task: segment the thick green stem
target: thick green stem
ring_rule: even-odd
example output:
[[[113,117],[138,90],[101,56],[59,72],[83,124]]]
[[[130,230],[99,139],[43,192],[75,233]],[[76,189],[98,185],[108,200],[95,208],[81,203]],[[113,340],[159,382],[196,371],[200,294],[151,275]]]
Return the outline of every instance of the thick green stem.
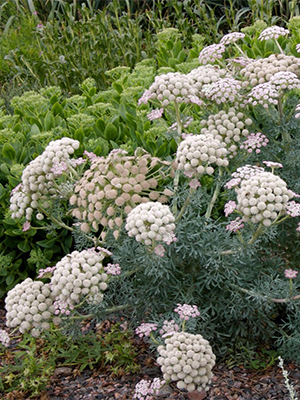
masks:
[[[176,116],[177,128],[178,136],[180,137],[182,130],[182,125],[178,103],[177,104],[175,100],[174,105]]]
[[[257,293],[251,290],[246,289],[234,284],[230,284],[228,285],[244,293],[255,296],[256,297],[262,298],[262,299],[277,303],[284,303],[288,302],[292,300],[296,300],[300,299],[300,295],[298,295],[291,297],[283,299],[280,299],[268,297],[259,293]]]
[[[289,133],[285,130],[283,130],[281,134],[282,136],[284,149],[287,153],[289,151],[291,142],[291,137]],[[280,119],[280,123],[279,121],[281,128],[284,124],[283,125],[284,119],[284,115],[282,101],[282,96],[279,96],[278,99],[278,110]]]
[[[72,228],[64,223],[65,222],[60,221],[57,219],[43,208],[44,207],[39,206],[38,209],[57,225],[72,232],[73,232],[73,228]]]
[[[261,222],[260,224],[250,240],[249,239],[248,245],[249,245],[253,244],[262,233],[264,229],[264,226]]]
[[[196,190],[192,188],[191,187],[188,195],[181,209],[181,210],[177,216],[175,220],[175,223],[179,221],[185,211],[188,204],[189,204],[192,193]]]
[[[102,311],[106,314],[108,314],[124,310],[125,309],[130,308],[130,305],[128,304],[125,305],[115,306],[108,309]],[[80,315],[73,316],[69,316],[65,317],[65,319],[70,320],[82,320],[92,318],[94,317],[94,314],[88,314],[84,315],[80,314]]]
[[[215,188],[212,199],[211,200],[209,204],[205,215],[206,219],[209,219],[211,215],[214,205],[220,193],[221,187],[221,182],[220,182],[223,172],[223,171],[222,167],[219,167],[219,174],[218,181]]]

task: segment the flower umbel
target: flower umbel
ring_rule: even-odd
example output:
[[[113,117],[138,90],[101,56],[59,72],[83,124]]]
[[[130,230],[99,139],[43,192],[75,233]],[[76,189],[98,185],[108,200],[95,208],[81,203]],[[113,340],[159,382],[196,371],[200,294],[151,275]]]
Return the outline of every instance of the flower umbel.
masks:
[[[199,316],[200,314],[200,313],[196,305],[190,306],[192,305],[184,304],[182,306],[179,302],[174,310],[178,314],[181,319],[188,320],[191,318],[195,318]]]

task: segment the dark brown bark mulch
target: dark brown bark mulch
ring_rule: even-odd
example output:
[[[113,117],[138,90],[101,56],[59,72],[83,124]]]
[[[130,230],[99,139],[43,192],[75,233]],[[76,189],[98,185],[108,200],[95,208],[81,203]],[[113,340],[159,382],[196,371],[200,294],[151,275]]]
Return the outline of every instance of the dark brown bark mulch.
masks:
[[[24,396],[21,392],[0,393],[0,399],[5,400],[95,400],[133,400],[135,384],[142,379],[151,380],[156,377],[162,377],[159,367],[143,342],[139,339],[136,344],[141,351],[137,361],[141,367],[139,373],[115,376],[103,367],[99,370],[85,370],[80,373],[75,368],[61,367],[56,369],[46,389],[36,398]],[[290,396],[285,384],[281,369],[276,364],[263,371],[245,369],[242,365],[231,369],[222,363],[214,366],[214,376],[212,384],[207,392],[186,392],[178,390],[175,383],[163,387],[159,395],[153,399],[181,400],[289,400]],[[300,397],[300,367],[292,363],[285,363],[285,368],[289,373],[289,380]],[[3,303],[0,302],[0,329],[4,329],[5,325]]]

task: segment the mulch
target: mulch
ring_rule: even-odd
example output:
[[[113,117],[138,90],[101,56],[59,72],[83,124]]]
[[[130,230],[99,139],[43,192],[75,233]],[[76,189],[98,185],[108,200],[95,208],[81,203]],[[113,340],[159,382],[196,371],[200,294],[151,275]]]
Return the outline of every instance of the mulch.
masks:
[[[0,393],[0,399],[5,400],[101,400],[133,400],[135,385],[142,379],[151,380],[157,377],[162,377],[159,367],[150,351],[142,340],[137,338],[136,345],[139,350],[138,364],[142,367],[137,374],[126,374],[117,376],[102,368],[98,371],[85,370],[80,373],[76,368],[62,367],[56,368],[46,389],[37,397],[28,397],[19,392]],[[275,364],[263,371],[245,369],[242,365],[231,369],[223,362],[214,367],[214,378],[208,391],[188,393],[177,389],[175,383],[164,386],[158,395],[152,398],[159,400],[275,400],[290,400],[289,392],[285,384],[281,369]],[[300,367],[292,363],[285,363],[285,368],[289,373],[289,379],[295,390],[300,396]],[[0,301],[0,329],[4,329],[5,320],[3,306]]]

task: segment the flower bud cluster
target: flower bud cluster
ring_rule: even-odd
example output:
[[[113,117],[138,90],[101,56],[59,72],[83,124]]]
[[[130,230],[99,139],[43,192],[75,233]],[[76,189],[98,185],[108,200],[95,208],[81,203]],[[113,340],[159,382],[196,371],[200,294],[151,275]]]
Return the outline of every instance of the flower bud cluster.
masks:
[[[22,174],[22,183],[12,193],[10,200],[10,209],[12,212],[12,218],[21,218],[25,215],[26,219],[30,222],[33,212],[38,210],[40,205],[45,209],[49,208],[51,197],[56,196],[61,194],[59,189],[55,186],[55,179],[65,170],[68,174],[71,163],[70,156],[75,150],[79,148],[79,141],[68,138],[63,138],[59,140],[50,142],[43,153],[28,164]],[[43,212],[38,212],[36,216],[41,221],[44,217]]]
[[[242,88],[242,84],[240,81],[233,78],[222,78],[215,82],[207,85],[204,85],[202,89],[202,95],[208,99],[213,101],[217,104],[227,103],[231,103],[238,106],[241,102],[241,98],[240,91]]]
[[[199,56],[199,62],[204,65],[207,64],[213,64],[216,60],[221,59],[226,49],[224,45],[225,44],[219,43],[221,44],[213,44],[203,48],[200,53]]]
[[[212,369],[214,367],[216,358],[212,351],[208,341],[203,338],[200,334],[195,335],[185,332],[174,332],[171,337],[165,338],[165,345],[162,345],[157,348],[159,355],[157,361],[161,368],[165,380],[177,381],[177,389],[185,389],[190,392],[196,390],[200,391],[207,390],[213,376]]]
[[[193,86],[193,80],[187,75],[182,74],[178,72],[173,73],[171,72],[169,73],[160,75],[155,77],[155,81],[149,88],[150,97],[152,100],[156,99],[161,102],[164,107],[168,106],[170,102],[183,103],[190,103],[190,97],[197,95],[197,90]]]
[[[10,343],[10,338],[8,333],[4,330],[0,329],[0,344],[1,344],[5,347],[9,347]]]
[[[204,134],[188,136],[178,146],[176,157],[177,165],[178,170],[183,170],[186,175],[190,177],[196,176],[200,174],[207,173],[208,175],[212,175],[214,171],[212,165],[223,166],[228,166],[226,143],[215,137],[210,133],[206,133]]]
[[[296,57],[291,55],[277,54],[273,54],[266,58],[253,60],[249,63],[242,69],[240,71],[241,76],[246,78],[246,81],[243,82],[243,87],[251,86],[255,86],[258,84],[262,84],[269,81],[274,74],[281,71],[285,72],[286,71],[294,73],[299,75],[300,59]]]
[[[84,296],[88,297],[89,302],[92,302],[94,296],[99,296],[97,297],[101,302],[102,298],[101,293],[107,289],[108,274],[104,270],[102,263],[102,260],[106,257],[106,253],[101,250],[99,252],[94,249],[88,249],[80,252],[74,251],[61,259],[57,264],[50,283],[53,295],[56,299],[57,304],[63,303],[65,309],[72,308],[82,300]]]
[[[152,244],[154,241],[163,242],[170,244],[175,238],[174,232],[175,226],[174,222],[175,218],[167,205],[163,205],[158,202],[149,202],[147,203],[138,205],[130,212],[127,218],[125,228],[127,230],[130,237],[135,237],[136,240],[143,243],[148,246]]]
[[[152,201],[166,202],[171,193],[166,189],[163,194],[158,191],[158,187],[160,179],[160,174],[157,168],[168,164],[148,154],[129,156],[120,151],[116,152],[112,151],[107,158],[101,157],[96,158],[92,162],[91,168],[87,170],[75,187],[75,192],[70,199],[70,203],[74,208],[71,214],[81,222],[81,230],[88,233],[91,229],[98,230],[99,224],[114,230],[116,235],[123,223],[123,215],[129,213],[135,205]]]
[[[228,72],[224,69],[216,65],[213,65],[207,64],[194,69],[189,73],[186,75],[189,77],[193,80],[193,86],[197,89],[198,93],[201,91],[202,87],[206,84],[210,84],[217,81],[222,78],[229,77]]]
[[[56,322],[53,318],[54,314],[54,307],[53,303],[54,299],[52,295],[50,285],[39,281],[34,281],[29,277],[22,282],[18,284],[12,289],[8,293],[5,299],[6,319],[7,320],[6,325],[10,328],[18,328],[21,333],[31,330],[32,335],[36,337],[39,335],[41,330],[46,330],[50,328],[50,321]]]
[[[252,223],[261,223],[267,227],[271,225],[274,220],[281,214],[285,212],[287,203],[293,195],[287,188],[286,183],[279,177],[270,172],[262,172],[252,176],[248,179],[242,180],[239,188],[235,189],[237,194],[237,211],[242,212],[244,222],[251,220]]]
[[[231,108],[226,112],[222,110],[218,113],[213,115],[209,115],[208,120],[201,120],[201,124],[203,127],[201,130],[201,134],[205,134],[210,133],[216,138],[226,143],[227,149],[231,157],[237,154],[238,144],[241,141],[242,137],[247,137],[249,133],[248,129],[245,128],[253,123],[250,118],[246,118],[243,113],[237,111],[233,108]]]
[[[273,39],[277,39],[281,36],[285,36],[289,34],[289,30],[282,27],[276,26],[272,26],[263,30],[260,35],[258,39],[262,41],[267,40]]]

